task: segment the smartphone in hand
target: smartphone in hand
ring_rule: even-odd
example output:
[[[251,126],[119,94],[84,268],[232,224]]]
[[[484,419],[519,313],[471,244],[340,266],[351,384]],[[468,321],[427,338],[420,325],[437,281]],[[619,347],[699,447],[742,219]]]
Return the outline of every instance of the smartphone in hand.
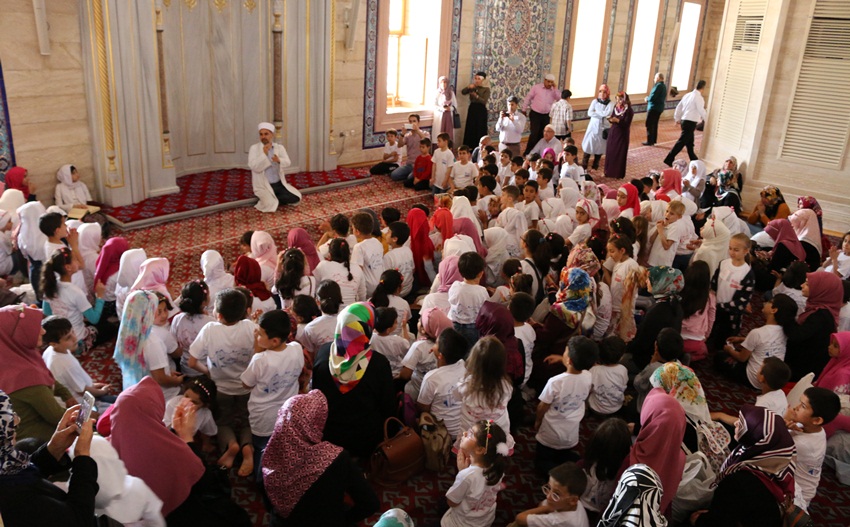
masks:
[[[90,392],[86,391],[83,396],[80,409],[75,424],[79,430],[90,418],[95,404],[95,397]]]

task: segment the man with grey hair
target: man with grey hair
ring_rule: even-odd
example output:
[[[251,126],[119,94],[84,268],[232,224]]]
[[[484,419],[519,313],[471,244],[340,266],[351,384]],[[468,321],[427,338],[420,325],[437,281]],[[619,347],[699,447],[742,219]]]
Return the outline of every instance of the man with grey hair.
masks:
[[[657,141],[657,132],[659,119],[665,108],[667,88],[664,82],[664,75],[660,72],[656,74],[654,79],[655,83],[650,93],[646,98],[647,104],[647,115],[645,124],[647,132],[647,140],[641,144],[648,146],[653,146]]]
[[[561,91],[556,88],[555,76],[548,72],[544,77],[544,81],[533,86],[524,100],[522,105],[523,113],[529,116],[530,128],[530,133],[527,145],[523,155],[528,155],[543,135],[543,130],[545,126],[549,124],[550,120],[549,114],[553,104],[560,100]]]
[[[292,164],[283,145],[274,142],[275,127],[272,123],[264,122],[258,125],[260,142],[250,146],[248,163],[252,173],[252,184],[254,192],[259,201],[255,207],[262,212],[275,212],[280,204],[298,204],[301,199],[301,193],[291,185],[287,184],[283,170]]]

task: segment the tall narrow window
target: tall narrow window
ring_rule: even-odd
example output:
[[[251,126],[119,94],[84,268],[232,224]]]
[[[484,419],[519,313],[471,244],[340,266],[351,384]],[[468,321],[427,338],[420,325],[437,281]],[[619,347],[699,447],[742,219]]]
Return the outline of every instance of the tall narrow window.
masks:
[[[389,9],[386,72],[387,111],[392,113],[393,109],[404,111],[425,106],[429,87],[433,90],[437,83],[441,25],[442,19],[441,0],[389,0]]]
[[[599,0],[576,0],[577,6],[575,16],[573,20],[574,35],[571,47],[570,69],[566,87],[572,92],[573,99],[591,98],[595,97],[600,78],[600,60],[602,56],[603,37],[607,31],[610,10],[609,1]]]
[[[632,95],[647,93],[655,72],[652,71],[659,16],[660,0],[639,0],[634,18],[633,27],[632,44],[630,49],[627,78],[625,85],[627,93]]]
[[[670,82],[671,87],[675,86],[680,91],[688,91],[691,87],[692,71],[695,55],[695,48],[699,32],[702,8],[701,3],[684,2],[682,10],[678,37]]]

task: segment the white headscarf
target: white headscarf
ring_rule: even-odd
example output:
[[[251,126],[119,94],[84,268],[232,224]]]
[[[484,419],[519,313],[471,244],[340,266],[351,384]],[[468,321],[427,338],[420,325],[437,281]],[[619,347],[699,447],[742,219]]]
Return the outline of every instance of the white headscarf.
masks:
[[[95,515],[106,515],[123,525],[143,525],[147,527],[165,527],[165,521],[161,513],[162,502],[142,480],[129,475],[123,462],[119,457],[117,452],[108,440],[95,435],[91,440],[90,455],[97,464],[97,481],[99,489],[95,498]],[[69,449],[69,457],[74,458],[74,448]]]
[[[701,229],[702,243],[694,252],[693,257],[693,261],[704,261],[708,264],[710,271],[710,275],[713,276],[721,261],[728,256],[728,251],[731,234],[723,221],[715,218],[716,219],[709,219]]]
[[[732,235],[742,233],[749,236],[750,232],[746,222],[735,214],[734,209],[730,207],[714,207],[712,210],[713,217],[723,222],[727,227]]]
[[[454,236],[443,243],[442,254],[442,258],[444,259],[454,255],[459,256],[467,252],[477,252],[474,242],[470,237],[462,234],[455,234]]]
[[[102,227],[97,223],[83,223],[78,229],[78,241],[79,249],[84,259],[88,260],[92,255],[96,260],[100,250],[100,244],[102,240]]]
[[[8,224],[12,220],[13,214],[5,210],[0,209],[0,230],[4,229]]]
[[[510,238],[506,230],[500,227],[492,227],[484,230],[484,241],[487,248],[487,254],[485,258],[487,266],[487,273],[488,285],[497,285],[501,283],[501,268],[504,263],[509,257],[507,250],[507,245]]]
[[[201,256],[200,263],[204,276],[204,282],[209,286],[210,304],[214,303],[216,293],[221,290],[234,287],[234,278],[232,274],[226,272],[225,265],[222,257],[218,251],[212,250],[207,250]]]
[[[689,181],[691,185],[695,187],[699,182],[699,181],[704,179],[707,169],[705,164],[700,160],[694,160],[690,162],[686,175],[683,178]],[[696,166],[696,173],[694,173],[694,169]]]
[[[620,210],[619,205],[616,199],[606,198],[602,200],[601,207],[606,213],[607,217],[609,221],[616,218],[620,216]]]
[[[692,196],[686,192],[684,194],[672,199],[671,201],[678,201],[682,202],[685,208],[684,218],[689,218],[697,213],[698,207],[696,203],[692,199],[688,199],[684,196]]]
[[[145,251],[140,248],[127,250],[123,253],[120,259],[118,275],[115,290],[117,312],[120,314],[123,312],[124,303],[130,291],[131,287],[139,275],[141,265],[147,258]]]
[[[36,261],[43,261],[46,259],[45,248],[46,237],[39,228],[39,219],[46,211],[44,205],[37,201],[26,203],[16,210],[21,222],[21,227],[18,236],[18,246],[24,255]]]
[[[574,209],[577,202],[582,196],[580,191],[576,182],[570,178],[561,178],[560,183],[560,196],[567,210]]]
[[[58,183],[55,190],[55,200],[57,205],[66,211],[70,210],[75,203],[84,204],[93,199],[86,185],[81,179],[76,182],[73,181],[72,172],[72,165],[66,163],[56,172]]]
[[[12,216],[11,220],[15,228],[20,222],[17,211],[17,210],[28,201],[20,190],[14,189],[6,189],[0,197],[0,209],[10,212]]]
[[[545,218],[554,220],[559,216],[566,213],[566,207],[562,199],[555,198],[548,198],[542,202],[542,211],[545,217]]]
[[[454,219],[462,218],[466,218],[470,219],[477,229],[479,236],[483,236],[483,231],[481,227],[479,218],[473,210],[473,209],[467,197],[461,196],[457,196],[452,198],[451,214]]]
[[[556,232],[566,239],[573,233],[575,226],[574,220],[567,214],[559,216],[556,220],[556,224],[555,231]]]

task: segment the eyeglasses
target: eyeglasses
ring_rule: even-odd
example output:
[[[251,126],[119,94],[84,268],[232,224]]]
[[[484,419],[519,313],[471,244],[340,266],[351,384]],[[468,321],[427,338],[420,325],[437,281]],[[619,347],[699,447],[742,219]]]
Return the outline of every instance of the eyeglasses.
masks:
[[[553,490],[549,484],[545,484],[540,488],[546,497],[552,501],[560,501],[561,497]]]

